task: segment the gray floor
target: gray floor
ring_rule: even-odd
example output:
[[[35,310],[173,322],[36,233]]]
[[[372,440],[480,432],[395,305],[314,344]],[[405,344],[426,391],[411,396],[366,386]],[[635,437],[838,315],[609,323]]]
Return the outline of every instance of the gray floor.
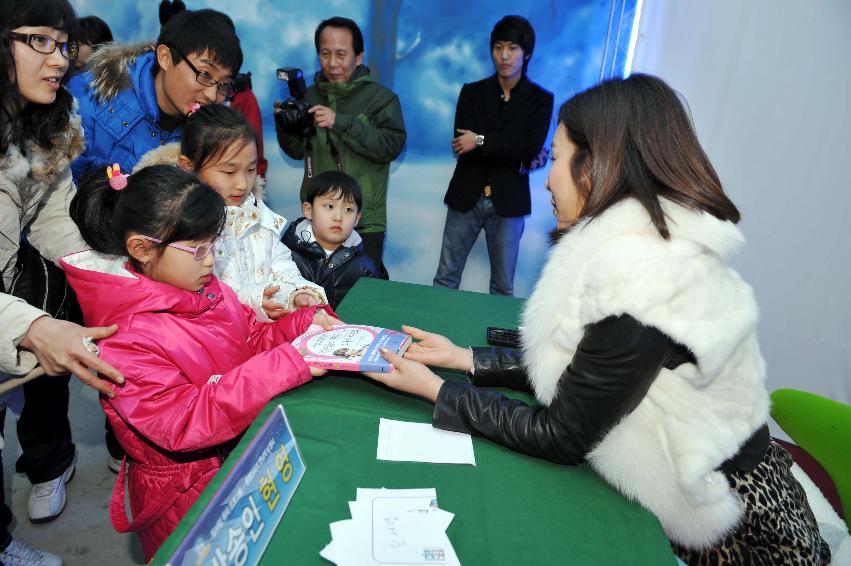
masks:
[[[66,566],[132,565],[145,563],[135,534],[120,534],[113,529],[108,515],[109,502],[116,475],[110,472],[106,465],[107,454],[103,438],[104,417],[95,391],[72,378],[71,389],[70,417],[78,455],[76,474],[67,486],[68,503],[63,514],[51,523],[40,525],[30,524],[25,507],[31,486],[25,475],[14,473],[14,464],[21,451],[17,438],[15,419],[8,410],[5,426],[5,447],[3,451],[3,470],[6,488],[6,501],[10,504],[16,520],[11,529],[13,535],[35,546],[61,556]]]

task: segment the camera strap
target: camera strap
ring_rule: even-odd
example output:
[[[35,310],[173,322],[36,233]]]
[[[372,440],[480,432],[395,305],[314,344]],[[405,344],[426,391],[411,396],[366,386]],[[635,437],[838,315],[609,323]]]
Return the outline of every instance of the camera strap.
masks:
[[[305,150],[304,166],[305,174],[305,178],[309,179],[313,178],[315,171],[313,160],[313,150],[312,137],[307,139]],[[329,133],[328,135],[328,139],[331,155],[335,162],[338,171],[343,173],[343,168],[340,154]]]

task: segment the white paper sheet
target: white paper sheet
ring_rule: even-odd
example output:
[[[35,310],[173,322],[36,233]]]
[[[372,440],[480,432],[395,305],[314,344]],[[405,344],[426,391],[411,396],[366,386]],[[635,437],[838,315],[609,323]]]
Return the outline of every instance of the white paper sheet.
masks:
[[[320,556],[340,566],[411,566],[419,564],[434,566],[461,566],[445,531],[455,515],[437,507],[436,489],[376,489],[358,488],[356,501],[347,502],[353,519],[338,521],[330,524],[332,541],[320,552]]]
[[[372,501],[372,559],[379,564],[439,564],[450,565],[459,564],[453,549],[444,531],[449,522],[435,513],[440,509],[424,508],[413,498],[377,497]]]
[[[381,418],[379,425],[377,456],[379,460],[467,464],[475,466],[475,458],[471,436],[467,434],[440,430],[426,423],[413,423]]]
[[[337,548],[333,539],[332,541],[321,550],[319,554],[323,558],[337,565],[341,560],[337,555]]]

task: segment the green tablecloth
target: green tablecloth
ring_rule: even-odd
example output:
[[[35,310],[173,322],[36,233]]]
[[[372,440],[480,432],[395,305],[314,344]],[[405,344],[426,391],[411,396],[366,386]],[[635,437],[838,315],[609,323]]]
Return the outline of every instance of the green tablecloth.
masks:
[[[456,515],[447,532],[462,565],[537,564],[675,564],[668,542],[656,518],[635,503],[629,502],[586,467],[563,466],[525,456],[474,436],[476,466],[378,461],[376,455],[379,417],[416,422],[431,422],[432,404],[388,390],[358,375],[340,373],[326,376],[274,400],[262,412],[218,474],[156,556],[153,564],[164,564],[169,553],[174,550],[275,405],[283,404],[308,469],[261,561],[262,566],[329,564],[317,554],[330,540],[329,523],[350,518],[347,501],[355,499],[356,488],[436,488],[439,506]],[[397,328],[406,323],[443,334],[462,345],[485,345],[486,326],[516,327],[521,303],[518,299],[361,278],[337,310],[343,321]],[[446,372],[443,377],[463,380],[463,375]],[[529,400],[528,396],[511,391],[512,396]]]

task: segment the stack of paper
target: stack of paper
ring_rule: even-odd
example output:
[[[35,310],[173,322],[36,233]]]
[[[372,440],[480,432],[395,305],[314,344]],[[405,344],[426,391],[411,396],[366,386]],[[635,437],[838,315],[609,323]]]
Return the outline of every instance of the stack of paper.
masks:
[[[454,515],[437,507],[436,489],[368,489],[358,488],[356,501],[348,502],[352,519],[330,523],[332,541],[319,553],[322,557],[340,566],[436,564],[450,566],[461,565],[445,532]]]

